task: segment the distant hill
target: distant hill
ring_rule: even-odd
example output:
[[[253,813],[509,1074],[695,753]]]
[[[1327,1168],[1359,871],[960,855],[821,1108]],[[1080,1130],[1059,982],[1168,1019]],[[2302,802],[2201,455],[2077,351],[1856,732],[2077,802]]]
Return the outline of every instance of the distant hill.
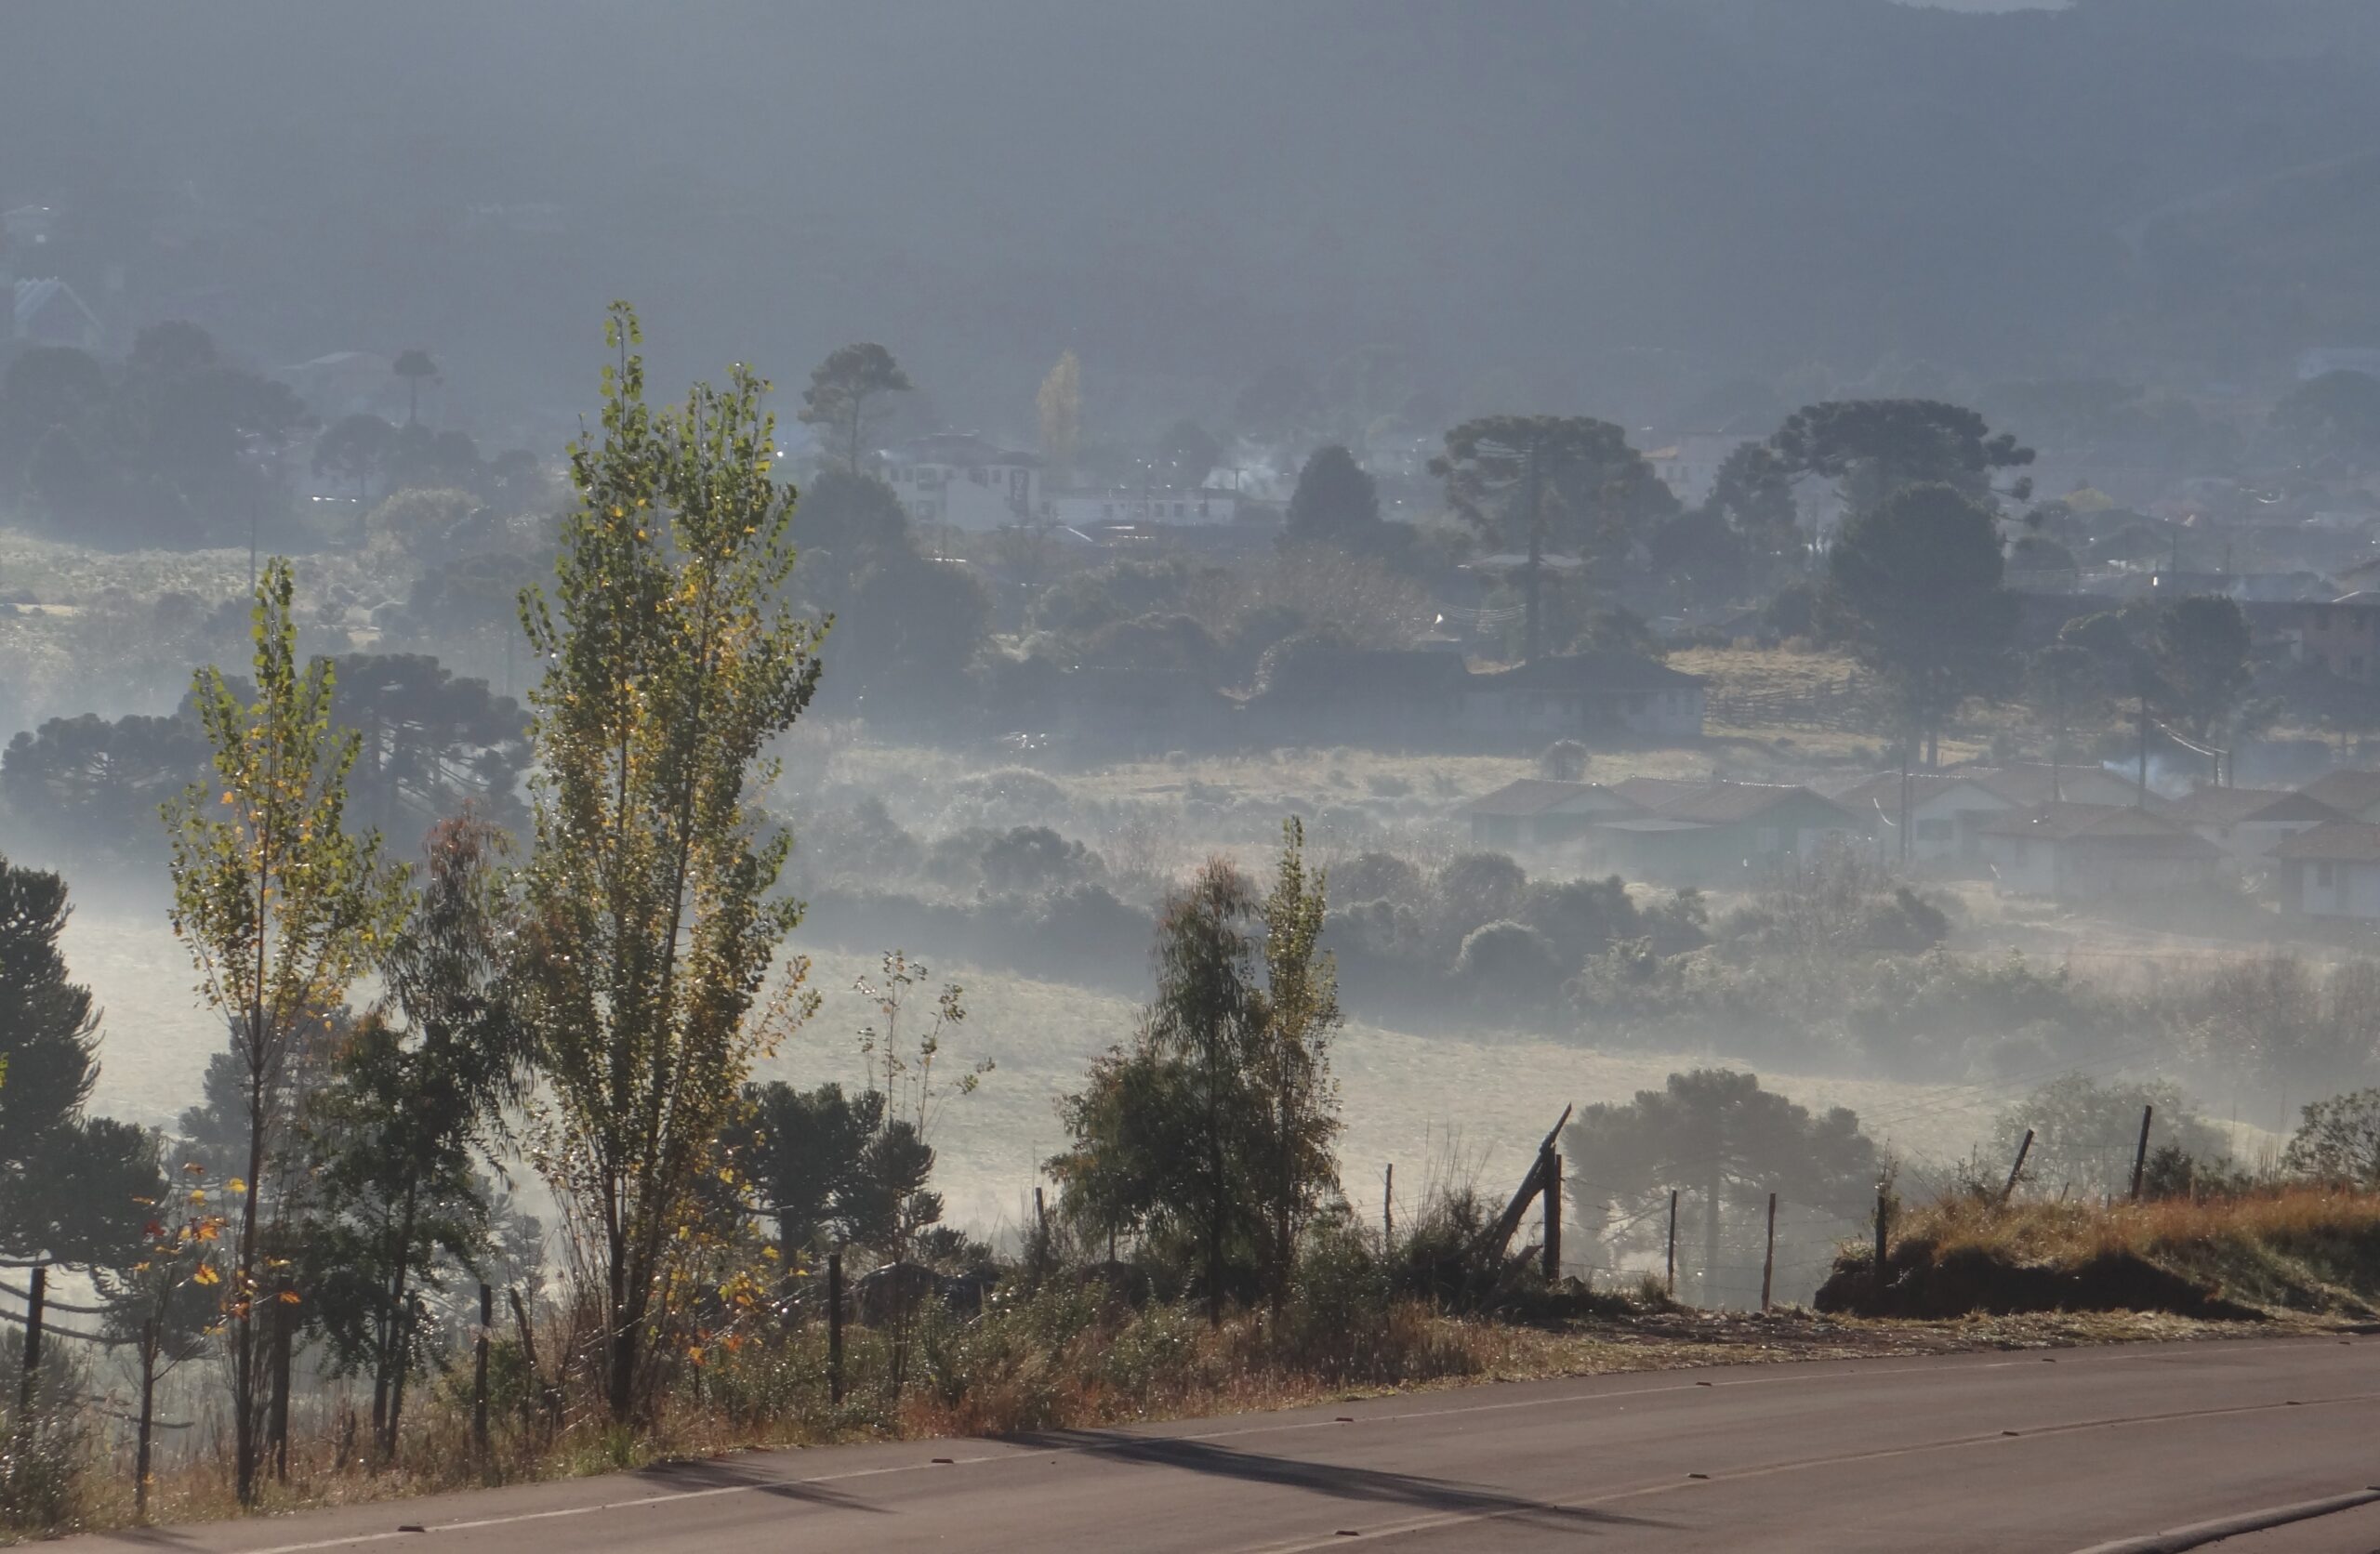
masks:
[[[747,354],[788,379],[840,340],[880,337],[911,363],[945,417],[1021,434],[1038,376],[1064,348],[1083,357],[1093,418],[1226,413],[1234,390],[1272,365],[1301,364],[1319,378],[1358,347],[1379,345],[1449,405],[1512,398],[1646,416],[1730,379],[1929,362],[1950,375],[2271,381],[2309,343],[2379,343],[2380,7],[2368,0],[2085,0],[2068,10],[1972,14],[1872,0],[1222,0],[1132,7],[1094,0],[655,7],[614,0],[420,0],[373,8],[273,0],[205,7],[13,0],[10,90],[0,94],[0,208],[40,201],[66,213],[51,262],[96,294],[121,263],[127,307],[192,313],[277,360],[421,343],[440,352],[454,394],[493,404],[579,404],[600,306],[615,294],[641,301],[674,372]]]

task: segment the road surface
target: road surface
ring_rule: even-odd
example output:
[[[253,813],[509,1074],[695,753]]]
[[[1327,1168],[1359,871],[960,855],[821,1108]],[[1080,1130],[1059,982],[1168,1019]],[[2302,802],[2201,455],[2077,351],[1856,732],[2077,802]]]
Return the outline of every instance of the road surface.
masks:
[[[2252,1512],[2322,1500],[2380,1484],[2380,1337],[2237,1341],[1734,1367],[1467,1389],[1123,1430],[1059,1430],[1012,1440],[905,1442],[749,1455],[645,1472],[72,1542],[67,1548],[303,1554],[354,1548],[379,1554],[694,1554],[721,1549],[881,1554],[913,1550],[1283,1554],[1374,1546],[1412,1554],[1481,1550],[2075,1550]],[[2248,1554],[2380,1548],[2380,1515],[2355,1507],[2216,1546]]]

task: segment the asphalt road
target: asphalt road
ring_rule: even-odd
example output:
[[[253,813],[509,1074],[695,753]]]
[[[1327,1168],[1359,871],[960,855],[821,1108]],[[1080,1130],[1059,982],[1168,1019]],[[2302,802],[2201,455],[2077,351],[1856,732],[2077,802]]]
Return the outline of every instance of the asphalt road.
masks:
[[[2380,1338],[2222,1342],[1739,1367],[1477,1388],[1116,1431],[1055,1431],[1022,1439],[882,1444],[763,1454],[618,1476],[71,1542],[67,1548],[278,1554],[359,1548],[447,1554],[693,1554],[722,1549],[882,1554],[909,1550],[1180,1551],[1284,1554],[1379,1545],[1408,1554],[1482,1550],[2070,1550],[2380,1485]],[[2367,1507],[2215,1546],[2249,1554],[2373,1548],[2380,1521]]]

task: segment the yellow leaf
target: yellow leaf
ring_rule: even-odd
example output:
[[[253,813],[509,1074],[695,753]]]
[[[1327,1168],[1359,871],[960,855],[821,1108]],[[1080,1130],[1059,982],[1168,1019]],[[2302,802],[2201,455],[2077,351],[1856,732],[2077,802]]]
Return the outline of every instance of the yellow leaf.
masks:
[[[193,1271],[192,1282],[202,1285],[213,1285],[221,1283],[221,1276],[211,1265],[202,1264]]]
[[[231,1194],[238,1195],[245,1194],[246,1191],[246,1185],[243,1179],[234,1177],[228,1179],[225,1185],[226,1191]]]
[[[280,1303],[286,1305],[297,1305],[301,1303],[301,1298],[296,1292],[284,1289],[278,1293],[278,1299]]]

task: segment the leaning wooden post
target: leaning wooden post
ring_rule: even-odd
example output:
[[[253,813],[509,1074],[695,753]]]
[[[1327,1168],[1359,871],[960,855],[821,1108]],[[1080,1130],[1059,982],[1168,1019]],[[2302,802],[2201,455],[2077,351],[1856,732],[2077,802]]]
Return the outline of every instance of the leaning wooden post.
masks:
[[[1778,1197],[1775,1192],[1768,1193],[1766,1226],[1766,1237],[1761,1291],[1761,1310],[1765,1313],[1770,1310],[1774,1262],[1775,1231]]]
[[[843,1366],[842,1267],[841,1253],[838,1250],[829,1252],[827,1262],[828,1359],[830,1403],[838,1406],[842,1403],[844,1390]]]
[[[2153,1105],[2144,1105],[2131,1181],[2131,1200],[2136,1203],[2141,1199],[2144,1185],[2145,1165],[2153,1112]]]
[[[1665,1291],[1671,1297],[1674,1297],[1676,1248],[1679,1198],[1678,1190],[1673,1189],[1670,1193],[1665,1284]]]
[[[37,1264],[31,1269],[28,1290],[19,1411],[20,1418],[30,1428],[41,1355],[46,1300],[46,1265]]]
[[[1394,1217],[1393,1210],[1394,1190],[1394,1164],[1390,1163],[1385,1166],[1383,1192],[1383,1251],[1394,1247]]]
[[[1558,1282],[1560,1276],[1562,1220],[1562,1157],[1557,1153],[1549,1153],[1544,1190],[1543,1275],[1549,1283]]]
[[[479,1320],[474,1356],[472,1436],[475,1450],[484,1461],[488,1452],[488,1389],[490,1350],[490,1334],[494,1319],[494,1293],[491,1285],[483,1281],[479,1286]]]
[[[2005,1203],[2010,1199],[2018,1181],[2031,1145],[2035,1138],[2034,1129],[2027,1128],[2002,1194],[2002,1203]]]

